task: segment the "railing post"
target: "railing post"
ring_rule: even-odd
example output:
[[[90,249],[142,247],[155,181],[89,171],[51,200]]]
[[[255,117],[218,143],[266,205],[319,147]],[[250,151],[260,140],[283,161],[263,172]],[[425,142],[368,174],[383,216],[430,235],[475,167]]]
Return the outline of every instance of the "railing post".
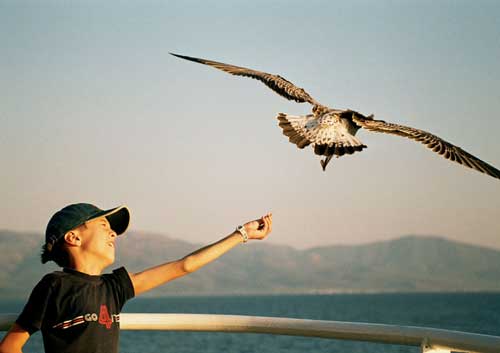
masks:
[[[428,339],[424,338],[421,345],[421,352],[424,353],[477,353],[475,352],[469,351],[465,351],[451,350],[447,348],[440,347],[436,347],[430,344]]]
[[[421,352],[424,353],[450,353],[452,352],[448,349],[431,347],[433,346],[431,345],[430,345],[428,340],[429,339],[425,338],[422,343],[421,348]]]
[[[427,348],[424,348],[422,349],[422,353],[451,353],[451,351],[448,349],[436,348],[431,347]],[[456,351],[452,352],[454,353],[456,353],[454,352]],[[457,353],[459,353],[459,352],[456,352]],[[464,353],[466,352],[462,352]],[[460,353],[463,353],[461,352]]]

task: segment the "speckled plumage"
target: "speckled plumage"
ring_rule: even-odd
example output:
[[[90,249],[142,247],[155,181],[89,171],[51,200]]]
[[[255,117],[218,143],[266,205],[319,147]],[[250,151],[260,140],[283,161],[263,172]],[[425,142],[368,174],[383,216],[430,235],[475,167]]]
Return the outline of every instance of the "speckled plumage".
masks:
[[[259,80],[278,94],[287,99],[301,103],[309,103],[313,106],[311,114],[304,116],[295,116],[279,113],[277,117],[279,124],[289,141],[301,149],[309,145],[313,147],[315,154],[326,157],[320,162],[324,171],[332,158],[361,151],[367,146],[354,136],[360,128],[375,132],[390,134],[409,138],[421,143],[445,158],[496,178],[500,180],[500,171],[494,167],[456,146],[428,132],[410,127],[373,119],[373,116],[367,116],[352,110],[344,110],[332,109],[322,105],[309,95],[306,91],[280,76],[250,69],[209,60],[180,55],[172,54],[177,57],[187,60],[211,66],[234,75],[248,77]]]

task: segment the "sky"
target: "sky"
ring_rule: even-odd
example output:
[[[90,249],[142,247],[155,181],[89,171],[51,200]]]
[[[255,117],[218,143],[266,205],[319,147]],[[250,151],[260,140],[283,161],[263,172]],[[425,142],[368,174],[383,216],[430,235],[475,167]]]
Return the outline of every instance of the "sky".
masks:
[[[132,210],[131,230],[164,234],[191,242],[210,243],[233,231],[237,225],[273,211],[274,227],[268,242],[300,248],[339,244],[360,244],[412,235],[430,235],[500,249],[500,181],[448,161],[415,142],[403,138],[360,130],[356,136],[369,147],[362,152],[332,160],[325,173],[310,147],[300,151],[283,136],[276,119],[277,113],[308,114],[312,106],[287,101],[256,80],[232,76],[210,67],[174,58],[169,52],[205,58],[277,74],[302,87],[322,104],[337,108],[350,108],[379,119],[427,130],[500,168],[500,2],[494,1],[156,1],[30,1],[0,0],[0,160],[2,180],[0,187],[0,229],[43,233],[51,214],[70,203],[89,202],[106,209],[125,203]]]

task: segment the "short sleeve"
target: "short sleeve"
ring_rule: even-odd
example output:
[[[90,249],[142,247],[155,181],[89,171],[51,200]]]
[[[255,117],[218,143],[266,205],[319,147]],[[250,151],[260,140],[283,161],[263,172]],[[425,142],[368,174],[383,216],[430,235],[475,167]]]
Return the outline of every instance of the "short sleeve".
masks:
[[[115,270],[113,270],[112,274],[107,274],[102,277],[106,277],[106,281],[108,281],[112,288],[112,290],[117,301],[118,308],[121,309],[127,301],[135,296],[135,293],[132,282],[127,270],[123,267],[122,267]]]
[[[34,288],[23,310],[15,322],[26,330],[30,335],[41,329],[45,316],[48,304],[52,296],[53,289],[52,288],[52,281],[50,276],[45,276]]]

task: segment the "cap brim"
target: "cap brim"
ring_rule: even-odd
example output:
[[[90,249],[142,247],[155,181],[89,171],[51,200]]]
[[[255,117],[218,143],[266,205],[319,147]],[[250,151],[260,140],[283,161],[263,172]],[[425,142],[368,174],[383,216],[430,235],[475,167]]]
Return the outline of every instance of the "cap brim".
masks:
[[[127,206],[123,205],[118,207],[100,212],[93,216],[91,219],[102,217],[106,217],[109,223],[111,228],[115,231],[117,235],[123,234],[127,229],[129,225],[130,219],[130,212]]]

